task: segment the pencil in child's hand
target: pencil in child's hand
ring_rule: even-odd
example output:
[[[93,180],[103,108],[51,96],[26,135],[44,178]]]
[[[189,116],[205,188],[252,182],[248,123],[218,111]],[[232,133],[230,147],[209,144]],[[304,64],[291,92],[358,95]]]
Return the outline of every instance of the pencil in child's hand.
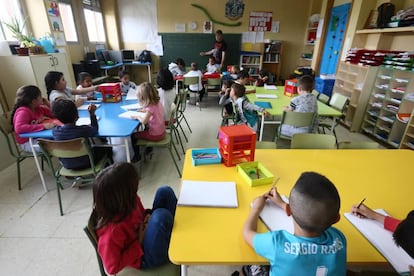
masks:
[[[270,190],[269,189],[269,194],[270,196],[273,189],[274,189],[277,183],[280,179],[280,177],[278,177],[273,183],[273,184]]]
[[[359,209],[366,199],[365,197],[357,206],[357,209]]]

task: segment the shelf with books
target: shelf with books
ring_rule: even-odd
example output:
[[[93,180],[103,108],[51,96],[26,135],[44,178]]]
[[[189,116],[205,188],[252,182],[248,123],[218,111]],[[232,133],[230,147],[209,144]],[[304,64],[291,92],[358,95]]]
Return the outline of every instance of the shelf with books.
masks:
[[[396,148],[400,147],[401,141],[405,138],[405,134],[409,128],[408,122],[397,118],[402,114],[410,114],[414,108],[414,101],[410,100],[414,97],[414,72],[388,68],[383,67],[379,67],[375,82],[372,88],[371,93],[362,126],[363,131],[370,134],[386,143],[392,147]]]
[[[262,68],[262,64],[263,56],[261,53],[253,52],[241,52],[240,57],[240,65],[243,69],[248,71],[250,76],[254,77],[258,76],[260,71]]]
[[[264,43],[264,45],[263,50],[264,48],[263,57],[263,63],[262,68],[270,73],[276,77],[274,81],[276,84],[279,80],[280,76],[281,63],[282,47],[282,42],[280,41],[273,41],[268,43]]]

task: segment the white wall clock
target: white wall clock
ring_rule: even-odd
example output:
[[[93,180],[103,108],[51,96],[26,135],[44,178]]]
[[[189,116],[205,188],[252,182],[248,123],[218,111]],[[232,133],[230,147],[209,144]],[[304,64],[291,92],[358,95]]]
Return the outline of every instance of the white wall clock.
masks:
[[[197,23],[195,22],[190,22],[188,25],[190,30],[195,30],[197,27]]]

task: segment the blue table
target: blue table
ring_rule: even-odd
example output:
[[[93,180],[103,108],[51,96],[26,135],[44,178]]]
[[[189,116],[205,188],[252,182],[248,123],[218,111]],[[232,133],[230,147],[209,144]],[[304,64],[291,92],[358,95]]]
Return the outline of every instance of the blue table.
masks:
[[[101,103],[99,107],[96,111],[96,116],[99,117],[98,124],[100,128],[96,137],[120,137],[124,138],[124,143],[121,145],[125,147],[127,160],[129,163],[131,159],[128,144],[129,138],[137,127],[138,127],[140,122],[137,120],[123,118],[119,118],[118,115],[126,111],[120,107],[124,105],[136,103],[136,101],[128,101],[124,100],[117,103]],[[47,189],[43,175],[34,146],[33,139],[38,138],[53,139],[52,129],[49,130],[20,134],[20,137],[29,138],[30,143],[34,157],[35,162],[45,191],[47,193]],[[88,111],[84,110],[79,111],[79,117],[89,117]],[[110,144],[113,146],[118,144]]]

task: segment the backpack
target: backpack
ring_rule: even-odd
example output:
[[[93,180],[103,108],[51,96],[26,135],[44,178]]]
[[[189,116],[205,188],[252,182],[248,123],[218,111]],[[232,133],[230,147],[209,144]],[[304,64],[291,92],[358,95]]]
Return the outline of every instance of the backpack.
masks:
[[[138,57],[138,61],[144,63],[152,63],[151,52],[152,51],[147,50],[143,50],[139,56]]]

